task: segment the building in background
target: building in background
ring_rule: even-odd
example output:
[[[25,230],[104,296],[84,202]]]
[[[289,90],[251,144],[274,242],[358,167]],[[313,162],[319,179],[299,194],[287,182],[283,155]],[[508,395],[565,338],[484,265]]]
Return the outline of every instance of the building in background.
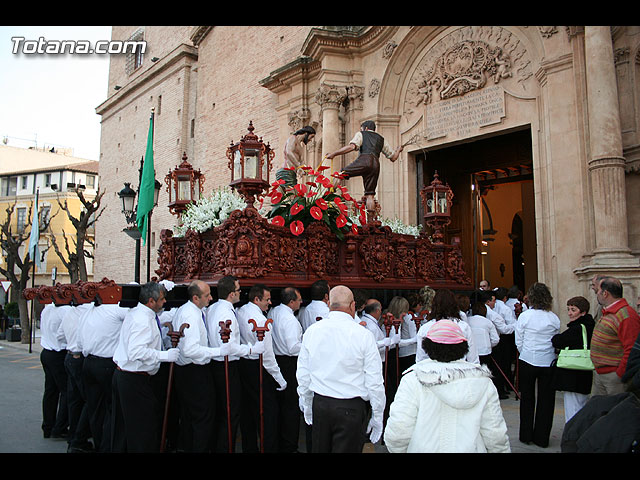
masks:
[[[632,26],[222,26],[114,26],[112,40],[146,40],[146,50],[124,55],[112,55],[105,101],[95,109],[102,119],[100,174],[108,203],[97,227],[96,269],[116,282],[131,282],[135,243],[121,232],[125,224],[117,196],[125,181],[137,186],[139,162],[145,150],[150,110],[155,110],[154,157],[156,177],[162,183],[167,172],[179,164],[183,155],[206,176],[205,193],[230,182],[226,148],[245,134],[251,120],[258,135],[276,151],[274,170],[281,166],[284,141],[296,129],[309,124],[319,133],[307,147],[306,162],[317,166],[325,154],[349,142],[363,120],[375,120],[378,131],[394,146],[407,143],[397,163],[382,159],[377,195],[384,218],[398,217],[409,224],[422,223],[420,188],[430,183],[435,173],[452,187],[455,197],[446,241],[460,241],[467,271],[475,284],[487,277],[493,286],[519,285],[525,291],[535,280],[548,284],[562,316],[566,299],[581,294],[597,305],[588,283],[595,273],[609,273],[622,279],[626,296],[634,302],[640,287],[640,79],[640,27]],[[157,250],[161,229],[173,227],[178,220],[168,212],[168,193],[163,190],[153,216],[151,248]],[[331,167],[337,171],[356,157],[354,153],[335,159]],[[347,183],[355,197],[363,192],[360,177]]]
[[[98,162],[74,157],[68,154],[56,153],[46,150],[18,148],[0,144],[0,223],[4,222],[7,217],[6,207],[15,204],[11,220],[11,232],[17,232],[30,227],[31,220],[29,216],[38,191],[38,212],[41,226],[46,219],[50,220],[48,228],[40,231],[39,249],[40,257],[36,268],[35,285],[50,285],[54,282],[69,283],[69,274],[63,262],[56,253],[51,244],[51,236],[55,236],[56,241],[66,260],[65,235],[73,251],[73,237],[75,230],[65,211],[61,209],[58,200],[63,204],[67,202],[69,210],[76,218],[84,207],[76,192],[76,188],[80,188],[87,199],[94,198],[99,185]],[[93,258],[87,258],[87,275],[93,280]],[[0,266],[6,268],[6,257],[3,251]],[[24,242],[21,252],[23,258],[29,241]],[[95,233],[93,227],[88,233],[92,243]],[[8,287],[7,279],[2,278],[3,287]],[[0,294],[4,297],[8,293],[4,288]],[[1,298],[5,304],[7,298]]]

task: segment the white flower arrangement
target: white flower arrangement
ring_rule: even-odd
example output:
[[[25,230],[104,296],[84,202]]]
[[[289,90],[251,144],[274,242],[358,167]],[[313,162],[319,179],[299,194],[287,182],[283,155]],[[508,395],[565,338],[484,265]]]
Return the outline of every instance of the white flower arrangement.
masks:
[[[416,225],[412,225],[406,224],[396,217],[392,218],[394,219],[384,218],[380,219],[382,226],[388,226],[392,231],[394,233],[406,235],[411,235],[417,238],[420,234],[424,226],[420,224]],[[352,222],[360,224],[357,216],[350,216]]]
[[[181,218],[182,224],[174,228],[174,237],[183,237],[189,229],[202,233],[223,223],[234,210],[243,210],[246,206],[245,200],[227,185],[214,190],[209,197],[203,197],[197,202],[189,205],[183,213]]]

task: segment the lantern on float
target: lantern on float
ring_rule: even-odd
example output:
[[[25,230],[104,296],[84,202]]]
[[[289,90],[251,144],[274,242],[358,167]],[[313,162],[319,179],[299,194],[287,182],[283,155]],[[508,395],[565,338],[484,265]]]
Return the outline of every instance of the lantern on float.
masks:
[[[440,181],[437,170],[430,185],[423,187],[421,194],[425,221],[433,230],[432,238],[434,243],[442,243],[444,237],[443,230],[451,221],[451,212],[452,200],[454,195],[448,184],[444,184]]]
[[[234,189],[242,196],[249,207],[253,207],[256,197],[269,187],[269,176],[275,154],[269,144],[265,144],[262,139],[253,133],[255,128],[250,120],[248,128],[248,133],[243,136],[239,142],[230,145],[227,150],[227,156],[229,160],[228,166],[231,171],[231,178],[230,187]]]

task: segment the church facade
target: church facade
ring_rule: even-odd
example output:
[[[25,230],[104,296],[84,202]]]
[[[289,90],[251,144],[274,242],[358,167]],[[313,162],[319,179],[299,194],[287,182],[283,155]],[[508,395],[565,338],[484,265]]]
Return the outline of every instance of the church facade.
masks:
[[[257,134],[276,151],[272,173],[283,164],[282,149],[289,134],[308,124],[318,132],[305,151],[306,163],[317,167],[325,155],[348,143],[364,120],[371,120],[393,148],[405,145],[397,163],[382,158],[377,193],[382,218],[397,218],[410,225],[424,222],[420,191],[436,174],[453,189],[452,220],[446,231],[446,241],[461,243],[466,270],[476,286],[485,277],[494,286],[519,286],[524,292],[535,280],[548,284],[555,299],[555,311],[563,317],[566,299],[581,294],[597,305],[589,286],[593,275],[605,272],[622,279],[627,300],[635,302],[640,289],[640,126],[640,27],[627,26],[351,26],[347,27],[305,26],[114,26],[112,40],[142,39],[147,42],[144,53],[112,56],[107,99],[95,109],[102,118],[100,176],[107,206],[96,228],[95,272],[123,284],[132,280],[135,243],[121,231],[126,226],[117,195],[127,181],[137,190],[141,157],[145,151],[150,112],[154,112],[154,162],[157,180],[164,184],[151,220],[150,271],[155,269],[161,229],[174,227],[179,220],[168,211],[164,177],[185,157],[205,175],[204,194],[231,181],[225,149],[245,134],[251,121]],[[332,172],[339,170],[356,157],[355,152],[331,161]],[[363,194],[362,179],[354,178],[346,183],[355,198]],[[146,270],[145,244],[142,249],[142,272]]]

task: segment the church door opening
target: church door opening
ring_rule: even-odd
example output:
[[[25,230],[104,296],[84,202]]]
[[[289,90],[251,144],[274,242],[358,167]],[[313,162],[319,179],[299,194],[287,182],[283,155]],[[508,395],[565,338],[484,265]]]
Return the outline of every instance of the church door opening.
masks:
[[[469,142],[415,153],[418,164],[418,192],[432,181],[436,170],[441,181],[449,184],[454,193],[450,225],[446,228],[445,239],[447,243],[460,241],[466,269],[476,288],[482,279],[488,279],[492,287],[517,285],[523,293],[537,278],[537,268],[531,130],[528,128]],[[418,197],[419,218],[423,219],[422,203]]]

